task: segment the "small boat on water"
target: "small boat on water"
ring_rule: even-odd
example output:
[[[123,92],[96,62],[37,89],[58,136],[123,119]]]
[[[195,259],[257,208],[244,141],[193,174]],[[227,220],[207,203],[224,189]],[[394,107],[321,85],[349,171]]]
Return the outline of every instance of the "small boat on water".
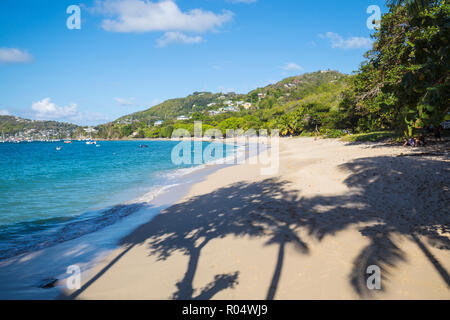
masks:
[[[61,147],[56,147],[56,150],[59,151],[63,148]]]
[[[86,144],[89,145],[94,145],[98,142],[94,141],[86,141]]]
[[[68,140],[64,141],[64,144],[72,144],[72,141]]]
[[[148,148],[148,145],[139,145],[139,148]]]

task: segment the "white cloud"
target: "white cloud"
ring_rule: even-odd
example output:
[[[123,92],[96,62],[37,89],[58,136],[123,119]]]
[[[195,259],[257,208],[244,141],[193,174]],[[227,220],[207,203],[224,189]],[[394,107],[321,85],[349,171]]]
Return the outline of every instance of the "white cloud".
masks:
[[[61,107],[52,102],[50,98],[46,98],[32,104],[32,110],[36,112],[35,116],[40,119],[65,119],[73,117],[77,115],[78,111],[77,104],[73,103],[68,106]]]
[[[102,21],[102,25],[103,29],[113,32],[138,32],[167,31],[206,32],[221,26],[232,19],[233,13],[229,11],[224,11],[218,14],[200,9],[194,9],[183,12],[173,0],[164,0],[157,2],[153,2],[145,0],[97,0],[93,11],[110,17]]]
[[[367,49],[371,48],[373,43],[370,38],[358,37],[353,37],[346,39],[336,33],[328,32],[324,35],[320,33],[319,37],[329,39],[332,48],[353,49],[358,49],[363,48]]]
[[[283,70],[290,71],[299,71],[303,70],[303,68],[295,63],[291,62],[281,67]]]
[[[5,109],[1,110],[0,111],[0,116],[6,116],[10,115],[9,111]]]
[[[135,98],[130,98],[128,99],[120,98],[117,97],[113,99],[121,106],[130,106],[135,105]]]
[[[35,112],[31,115],[35,118],[39,120],[49,120],[68,121],[77,123],[82,124],[95,124],[111,120],[110,118],[102,114],[94,112],[83,112],[79,111],[76,103],[73,103],[67,106],[59,106],[52,102],[50,98],[45,98],[32,104],[31,109]]]
[[[0,48],[0,63],[24,63],[29,62],[33,60],[33,58],[30,54],[25,51],[22,51],[16,48],[8,48],[2,47],[4,48]]]
[[[160,47],[164,47],[170,44],[176,43],[185,44],[192,44],[199,43],[204,41],[202,37],[200,36],[188,36],[180,32],[166,32],[162,37],[157,40],[157,46]]]

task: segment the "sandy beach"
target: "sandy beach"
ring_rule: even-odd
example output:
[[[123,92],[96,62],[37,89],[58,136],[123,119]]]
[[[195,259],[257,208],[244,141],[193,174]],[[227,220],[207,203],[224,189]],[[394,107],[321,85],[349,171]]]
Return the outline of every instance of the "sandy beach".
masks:
[[[83,275],[81,290],[65,292],[64,297],[74,299],[434,299],[450,299],[450,170],[448,154],[423,155],[413,154],[421,151],[379,144],[351,144],[336,140],[315,140],[311,138],[282,139],[280,146],[280,171],[273,176],[261,176],[260,165],[246,164],[232,166],[216,171],[192,187],[186,196],[123,239],[120,247],[105,258],[90,272]],[[369,290],[366,285],[367,267],[375,265],[381,269],[382,290]]]

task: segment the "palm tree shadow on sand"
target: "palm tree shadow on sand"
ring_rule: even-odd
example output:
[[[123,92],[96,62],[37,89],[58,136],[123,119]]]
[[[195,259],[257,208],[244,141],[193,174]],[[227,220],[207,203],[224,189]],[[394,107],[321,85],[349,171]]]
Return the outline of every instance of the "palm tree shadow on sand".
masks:
[[[229,274],[222,274],[216,275],[214,281],[198,291],[193,289],[193,282],[202,250],[211,240],[223,238],[230,235],[255,237],[270,236],[268,244],[279,244],[280,252],[284,252],[284,247],[287,242],[295,242],[302,251],[307,252],[307,247],[295,233],[296,223],[296,217],[292,215],[295,210],[294,204],[298,201],[296,193],[282,190],[285,183],[274,180],[266,180],[259,183],[250,184],[242,183],[223,188],[211,193],[193,198],[185,202],[173,206],[134,233],[144,235],[142,238],[132,237],[124,239],[124,244],[129,245],[146,242],[150,251],[150,255],[156,255],[160,261],[168,258],[176,251],[180,251],[189,257],[188,265],[185,275],[176,285],[178,289],[171,298],[184,300],[189,299],[209,299],[222,290],[233,287],[238,284],[239,276],[239,271]],[[286,212],[281,211],[274,215],[271,210],[266,210],[267,204],[276,207],[291,206]],[[273,281],[275,289],[281,271],[282,259],[281,253]]]
[[[272,278],[268,279],[267,300],[275,298],[283,266],[286,244],[291,243],[303,254],[309,254],[310,250],[307,243],[300,238],[298,230],[306,230],[310,236],[320,241],[350,226],[357,226],[361,234],[370,241],[353,262],[353,269],[348,278],[358,296],[370,296],[370,292],[366,287],[366,268],[371,265],[377,265],[382,269],[383,281],[388,280],[386,267],[395,265],[400,261],[406,260],[405,253],[395,244],[394,235],[404,235],[418,245],[445,283],[450,288],[450,276],[438,259],[428,250],[427,244],[445,250],[450,250],[449,195],[450,169],[437,160],[410,158],[374,157],[361,159],[342,165],[341,169],[350,173],[345,183],[355,191],[345,196],[304,198],[297,192],[289,190],[289,181],[270,179],[252,183],[237,183],[204,195],[197,196],[169,208],[148,223],[140,227],[132,234],[121,241],[126,250],[69,298],[75,298],[104,273],[134,246],[144,244],[148,246],[149,254],[156,256],[158,260],[167,260],[174,252],[182,252],[189,257],[186,271],[171,298],[184,300],[195,299],[205,300],[213,298],[220,291],[237,286],[239,282],[239,270],[229,274],[218,274],[205,288],[195,289],[193,283],[202,251],[210,241],[230,236],[263,237],[268,240],[266,244],[279,246]],[[402,177],[415,174],[425,166],[435,175],[417,185],[403,183]],[[319,214],[316,206],[324,204],[329,208]],[[435,211],[428,208],[440,208]],[[397,189],[402,183],[402,190]]]

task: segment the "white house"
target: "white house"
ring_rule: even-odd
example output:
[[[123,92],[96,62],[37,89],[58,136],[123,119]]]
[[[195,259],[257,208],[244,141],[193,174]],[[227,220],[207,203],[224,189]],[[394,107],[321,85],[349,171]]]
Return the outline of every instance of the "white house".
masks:
[[[155,120],[154,126],[161,126],[162,125],[164,121],[160,120],[156,121]]]
[[[91,133],[90,134],[92,133],[96,133],[98,131],[92,127],[87,127],[89,128],[86,128],[83,130],[87,133]]]
[[[191,119],[190,118],[186,116],[182,115],[184,116],[181,116],[177,117],[178,122],[179,121],[183,121]]]

